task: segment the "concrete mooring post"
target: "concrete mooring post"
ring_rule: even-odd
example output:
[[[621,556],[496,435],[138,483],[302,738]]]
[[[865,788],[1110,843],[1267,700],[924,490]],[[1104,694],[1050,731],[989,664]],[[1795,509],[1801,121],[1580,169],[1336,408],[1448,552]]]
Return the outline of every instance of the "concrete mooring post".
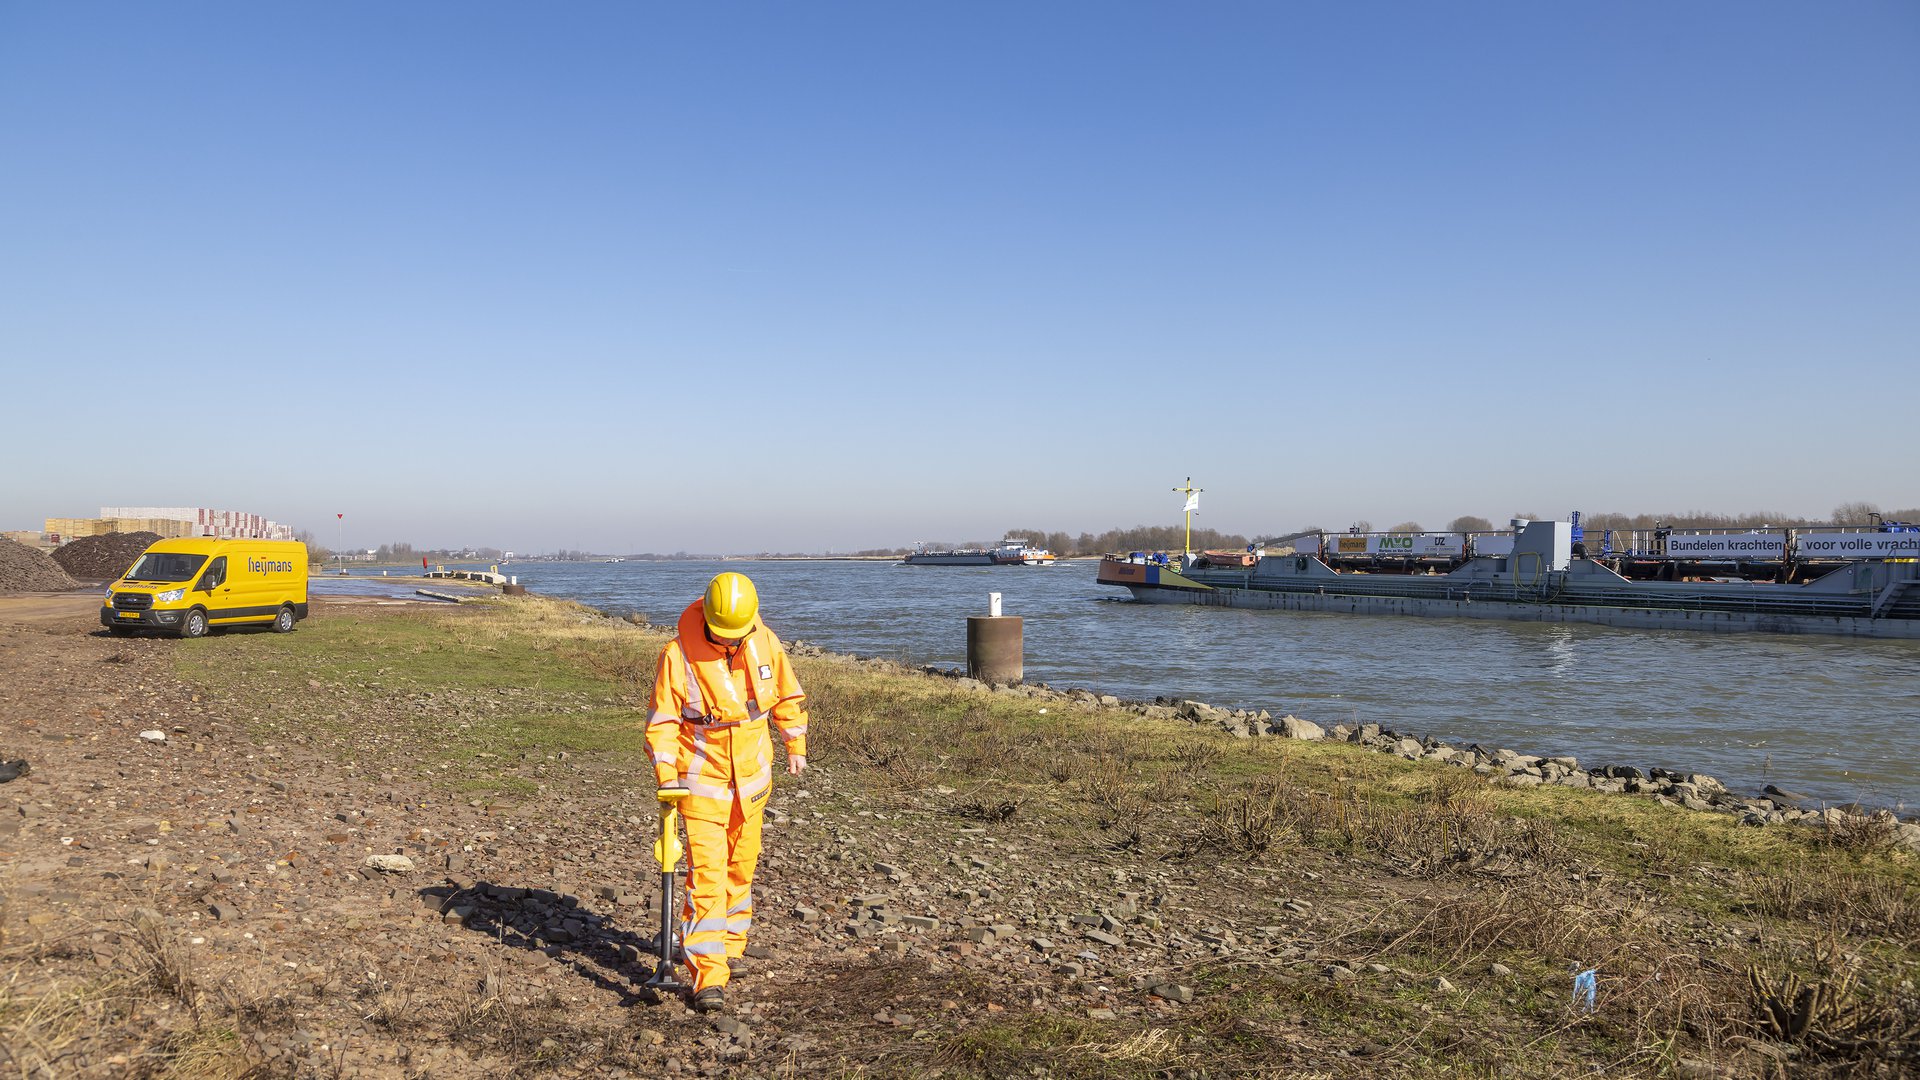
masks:
[[[967,667],[971,677],[990,684],[1013,684],[1023,680],[1023,620],[1019,617],[1002,615],[1001,593],[989,593],[989,615],[969,617],[967,621]]]

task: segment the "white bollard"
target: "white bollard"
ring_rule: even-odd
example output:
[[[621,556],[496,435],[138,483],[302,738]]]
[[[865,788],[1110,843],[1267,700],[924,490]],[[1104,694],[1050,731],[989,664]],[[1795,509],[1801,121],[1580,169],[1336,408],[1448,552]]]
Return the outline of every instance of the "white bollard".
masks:
[[[997,592],[989,592],[989,617],[997,618],[1002,617],[1002,594]]]

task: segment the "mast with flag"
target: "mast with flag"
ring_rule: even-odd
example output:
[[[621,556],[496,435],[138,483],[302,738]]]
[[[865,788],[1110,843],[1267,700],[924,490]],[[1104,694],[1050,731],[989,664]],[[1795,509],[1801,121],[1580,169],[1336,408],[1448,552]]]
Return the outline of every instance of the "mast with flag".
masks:
[[[1192,479],[1189,475],[1184,487],[1171,489],[1177,493],[1184,493],[1187,497],[1183,508],[1185,516],[1185,535],[1183,556],[1187,559],[1191,559],[1191,517],[1198,509],[1198,496],[1204,489],[1195,488],[1192,484]]]

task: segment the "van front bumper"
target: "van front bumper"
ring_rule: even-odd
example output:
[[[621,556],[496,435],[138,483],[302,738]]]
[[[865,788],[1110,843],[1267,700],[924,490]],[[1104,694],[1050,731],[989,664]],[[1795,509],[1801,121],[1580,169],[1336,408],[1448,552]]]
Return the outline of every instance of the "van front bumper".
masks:
[[[174,629],[178,628],[184,615],[184,610],[134,610],[120,611],[108,606],[102,606],[100,613],[100,624],[107,627],[157,628]]]

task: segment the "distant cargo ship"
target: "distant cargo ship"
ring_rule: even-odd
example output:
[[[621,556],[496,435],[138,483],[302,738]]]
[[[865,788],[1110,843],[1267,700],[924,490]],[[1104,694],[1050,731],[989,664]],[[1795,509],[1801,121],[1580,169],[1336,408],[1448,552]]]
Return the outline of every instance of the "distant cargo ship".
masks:
[[[905,556],[902,561],[909,565],[977,566],[1000,565],[1052,565],[1057,557],[1053,552],[1032,546],[1023,538],[1008,537],[1002,540],[999,546],[992,548],[969,548],[945,550],[927,550],[923,547],[917,547],[914,553]]]
[[[1293,553],[1265,554],[1252,565],[1210,565],[1211,560],[1108,556],[1099,566],[1098,583],[1126,588],[1140,601],[1303,611],[1594,623],[1613,626],[1920,639],[1920,530],[1905,522],[1882,522],[1873,530],[1817,529],[1687,534],[1661,529],[1656,544],[1613,552],[1607,539],[1592,558],[1574,521],[1515,521],[1507,534],[1312,534],[1294,539]]]

